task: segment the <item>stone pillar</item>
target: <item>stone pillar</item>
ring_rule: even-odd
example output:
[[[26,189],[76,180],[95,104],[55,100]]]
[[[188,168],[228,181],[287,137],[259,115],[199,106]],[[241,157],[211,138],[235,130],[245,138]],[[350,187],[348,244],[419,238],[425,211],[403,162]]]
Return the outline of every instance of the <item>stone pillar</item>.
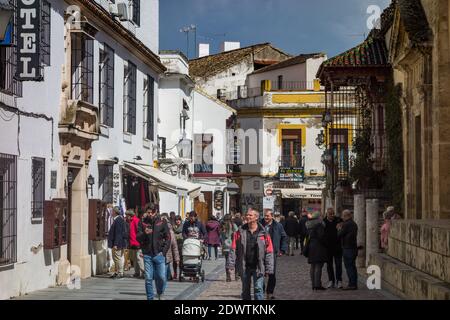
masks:
[[[368,264],[371,254],[375,254],[379,252],[379,245],[380,241],[379,236],[378,215],[379,205],[379,199],[367,199],[366,202],[366,260],[366,264]]]
[[[335,192],[335,207],[334,205],[336,216],[341,217],[343,209],[343,192],[342,188],[338,187]]]
[[[88,199],[86,187],[86,181],[88,174],[88,168],[84,165],[75,176],[73,185],[72,186],[72,202],[71,204],[72,208],[71,212],[72,216],[71,223],[71,263],[72,267],[79,268],[81,278],[84,279],[91,276],[91,259],[88,248],[89,241],[88,232],[89,225],[88,216]]]
[[[366,267],[366,205],[365,198],[363,194],[355,194],[354,197],[354,220],[358,226],[358,230],[357,245],[363,247],[363,249],[359,251],[357,261],[357,267]]]

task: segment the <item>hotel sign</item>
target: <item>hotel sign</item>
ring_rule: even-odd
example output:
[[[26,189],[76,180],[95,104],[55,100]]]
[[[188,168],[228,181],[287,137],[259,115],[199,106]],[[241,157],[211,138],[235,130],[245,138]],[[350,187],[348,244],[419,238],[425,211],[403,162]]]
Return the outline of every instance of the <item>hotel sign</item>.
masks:
[[[40,48],[41,13],[41,0],[17,0],[17,12],[16,16],[17,28],[17,70],[15,78],[20,81],[42,81],[41,69]]]
[[[280,167],[279,170],[279,178],[281,182],[304,182],[305,177],[304,168],[284,167]]]

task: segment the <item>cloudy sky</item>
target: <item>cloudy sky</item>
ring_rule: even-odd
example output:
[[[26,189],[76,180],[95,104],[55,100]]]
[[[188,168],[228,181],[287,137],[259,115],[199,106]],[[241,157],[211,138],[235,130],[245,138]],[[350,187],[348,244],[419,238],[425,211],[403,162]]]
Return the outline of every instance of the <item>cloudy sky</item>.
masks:
[[[242,46],[265,42],[270,42],[287,53],[294,54],[317,52],[325,52],[331,57],[360,43],[369,32],[366,22],[371,21],[371,15],[376,12],[367,13],[368,8],[373,5],[377,6],[382,10],[389,5],[390,0],[160,0],[160,50],[181,50],[186,54],[187,42],[186,35],[180,32],[181,28],[193,24],[197,26],[197,41],[211,44],[211,53],[217,53],[220,43],[224,41],[240,41]],[[194,56],[194,33],[191,33],[189,58]]]

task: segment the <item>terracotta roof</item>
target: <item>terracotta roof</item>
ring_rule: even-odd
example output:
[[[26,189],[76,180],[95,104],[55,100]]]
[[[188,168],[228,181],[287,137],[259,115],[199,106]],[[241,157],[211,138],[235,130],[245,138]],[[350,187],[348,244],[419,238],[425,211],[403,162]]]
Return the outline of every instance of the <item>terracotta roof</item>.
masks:
[[[297,56],[280,62],[263,68],[253,72],[252,74],[257,74],[265,72],[279,69],[283,68],[304,63],[307,59],[314,58],[324,57],[326,55],[323,53],[313,53],[311,54],[301,54]]]
[[[264,43],[224,52],[192,60],[190,60],[189,65],[190,73],[191,77],[198,77],[205,78],[211,75],[217,74],[221,71],[225,70],[234,65],[235,65],[243,60],[253,53],[257,53],[262,50],[266,48],[270,47],[288,56],[288,55],[278,49],[274,47],[269,43]]]
[[[331,58],[323,63],[323,67],[363,67],[386,66],[388,65],[387,50],[386,45],[383,39],[369,38],[361,44],[335,57]]]

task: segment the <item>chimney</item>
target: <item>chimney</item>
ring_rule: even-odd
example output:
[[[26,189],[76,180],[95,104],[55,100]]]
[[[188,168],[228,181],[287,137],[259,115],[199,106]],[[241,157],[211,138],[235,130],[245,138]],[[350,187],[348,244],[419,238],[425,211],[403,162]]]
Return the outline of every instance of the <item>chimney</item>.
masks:
[[[221,52],[232,51],[230,50],[240,49],[240,42],[223,42],[221,45]]]
[[[200,43],[198,48],[199,54],[199,58],[200,58],[211,55],[210,54],[210,44]]]

